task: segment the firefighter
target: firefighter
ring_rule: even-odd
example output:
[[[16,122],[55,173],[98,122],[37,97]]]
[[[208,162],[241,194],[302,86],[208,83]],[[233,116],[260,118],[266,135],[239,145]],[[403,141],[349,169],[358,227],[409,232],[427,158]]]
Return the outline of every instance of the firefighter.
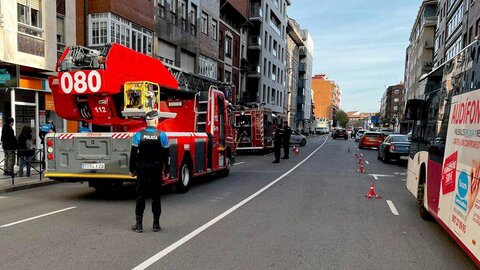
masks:
[[[153,223],[153,231],[157,232],[161,230],[159,222],[161,211],[161,206],[160,195],[162,183],[162,176],[168,177],[169,144],[167,135],[163,132],[157,130],[159,119],[158,110],[152,110],[146,114],[145,119],[147,123],[147,128],[141,130],[134,135],[132,145],[129,169],[132,176],[137,176],[136,201],[135,216],[136,214],[136,224],[132,226],[132,230],[139,233],[143,232],[143,226],[142,221],[145,208],[145,200],[147,191],[151,192],[152,201]]]
[[[284,121],[283,132],[283,139],[284,157],[283,155],[282,159],[289,159],[290,141],[290,139],[292,131],[290,127],[288,126],[288,122],[286,121]]]
[[[284,136],[283,132],[284,132],[282,128],[277,126],[278,125],[274,125],[274,132],[273,136],[274,144],[274,152],[275,160],[271,163],[279,163],[280,161],[281,149]]]

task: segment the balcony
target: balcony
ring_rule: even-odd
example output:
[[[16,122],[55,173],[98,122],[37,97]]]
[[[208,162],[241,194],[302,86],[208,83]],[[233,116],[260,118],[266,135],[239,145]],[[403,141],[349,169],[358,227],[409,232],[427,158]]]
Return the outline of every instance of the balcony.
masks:
[[[302,46],[301,48],[300,46],[299,53],[299,57],[301,58],[305,58],[307,56],[307,52],[306,47]]]
[[[19,32],[17,36],[18,50],[20,52],[22,52],[42,57],[45,57],[45,42],[43,39],[31,36],[32,35],[26,35]]]
[[[305,96],[297,96],[297,104],[305,104]]]
[[[248,40],[248,49],[257,50],[261,50],[262,48],[262,40],[260,36],[250,36]]]
[[[260,78],[261,76],[261,67],[258,65],[250,65],[248,68],[247,77],[250,78]]]
[[[306,84],[306,80],[304,79],[299,79],[298,82],[298,88],[302,88],[301,89],[305,88]]]
[[[435,26],[436,26],[438,18],[438,16],[427,16],[422,18],[422,24],[421,22],[422,27]]]
[[[299,73],[305,73],[307,68],[306,63],[300,63],[298,67]]]
[[[263,11],[260,4],[252,4],[250,8],[249,19],[250,21],[255,22],[262,22],[263,20]]]
[[[432,70],[434,64],[432,63],[434,62],[424,62],[422,68],[423,71],[428,72]]]

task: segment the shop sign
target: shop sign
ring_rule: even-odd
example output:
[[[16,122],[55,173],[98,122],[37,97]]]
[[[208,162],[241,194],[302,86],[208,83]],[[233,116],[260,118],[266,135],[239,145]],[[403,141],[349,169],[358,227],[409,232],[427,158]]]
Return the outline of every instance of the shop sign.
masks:
[[[18,66],[10,65],[6,66],[0,66],[0,89],[2,88],[17,87],[18,85],[18,75],[19,73]]]
[[[45,124],[46,122],[46,111],[44,110],[39,110],[39,124],[40,126]]]
[[[45,96],[45,109],[51,111],[55,111],[55,107],[53,99],[53,95],[50,93],[46,93]]]

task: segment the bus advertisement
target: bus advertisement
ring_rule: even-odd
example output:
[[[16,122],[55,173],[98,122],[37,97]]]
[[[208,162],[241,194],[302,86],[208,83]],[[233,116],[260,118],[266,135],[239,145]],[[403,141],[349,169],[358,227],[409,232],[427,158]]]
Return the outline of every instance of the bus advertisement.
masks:
[[[413,122],[412,139],[406,185],[408,190],[414,195],[418,202],[420,215],[425,219],[435,219],[457,242],[479,267],[480,265],[480,199],[478,195],[480,188],[480,57],[480,41],[474,41],[456,56],[435,69],[424,78],[425,91],[423,99],[407,101],[405,118]]]

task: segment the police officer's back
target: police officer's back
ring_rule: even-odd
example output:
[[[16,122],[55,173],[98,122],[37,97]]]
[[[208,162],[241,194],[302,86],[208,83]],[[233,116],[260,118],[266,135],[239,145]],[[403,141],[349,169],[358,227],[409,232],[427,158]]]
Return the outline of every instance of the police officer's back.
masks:
[[[274,149],[275,161],[274,159],[273,163],[279,163],[280,159],[281,149],[283,141],[284,135],[284,131],[281,127],[275,126],[275,130],[273,135]]]
[[[136,224],[131,228],[136,232],[143,232],[143,215],[145,207],[145,201],[147,190],[151,191],[152,201],[152,210],[154,219],[153,226],[154,231],[160,231],[159,219],[161,214],[161,208],[160,195],[162,183],[162,173],[168,174],[169,168],[168,164],[169,152],[169,148],[167,135],[163,132],[157,130],[158,120],[158,111],[154,110],[146,114],[147,128],[141,130],[134,135],[131,152],[130,163],[130,173],[137,176],[136,203],[136,207],[135,211],[136,217]]]

